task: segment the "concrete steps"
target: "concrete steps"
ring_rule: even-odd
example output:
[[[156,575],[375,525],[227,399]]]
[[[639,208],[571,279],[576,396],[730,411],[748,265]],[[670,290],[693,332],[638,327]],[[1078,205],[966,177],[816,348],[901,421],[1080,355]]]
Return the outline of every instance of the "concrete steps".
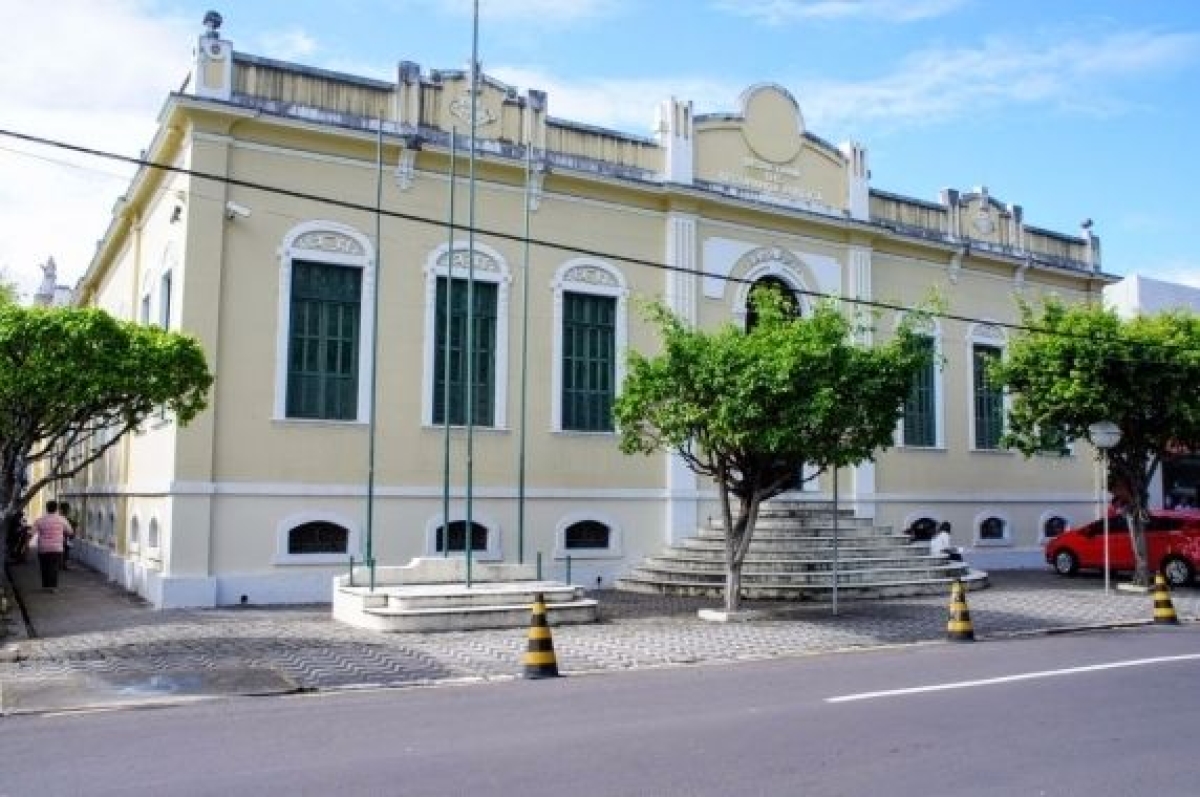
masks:
[[[546,620],[551,625],[594,622],[598,619],[598,602],[585,596],[583,587],[535,579],[532,566],[494,564],[476,565],[470,588],[465,585],[465,570],[461,558],[417,559],[408,566],[377,568],[374,587],[367,586],[368,572],[359,567],[353,576],[339,576],[334,580],[333,619],[358,627],[383,632],[457,631],[490,628],[529,627],[535,598],[542,594],[546,607]]]
[[[746,599],[827,600],[833,592],[835,581],[834,532],[830,508],[797,502],[775,502],[763,507],[742,571],[742,593]],[[960,563],[929,555],[927,544],[912,544],[905,535],[894,533],[890,527],[876,527],[868,520],[838,513],[836,583],[839,596],[854,598],[874,598],[946,593],[954,580],[961,580],[969,589],[987,586],[987,574]],[[634,592],[699,597],[722,597],[725,583],[724,532],[710,517],[696,535],[647,558],[616,583],[617,588]]]

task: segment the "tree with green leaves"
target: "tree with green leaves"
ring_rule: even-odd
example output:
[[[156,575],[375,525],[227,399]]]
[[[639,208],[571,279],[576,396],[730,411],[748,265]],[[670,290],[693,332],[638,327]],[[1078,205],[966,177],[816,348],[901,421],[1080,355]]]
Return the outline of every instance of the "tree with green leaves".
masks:
[[[1114,495],[1123,499],[1136,561],[1135,583],[1146,585],[1150,579],[1145,535],[1149,485],[1165,454],[1179,447],[1196,450],[1200,439],[1200,316],[1179,311],[1121,319],[1115,311],[1095,305],[1067,305],[1053,298],[1036,307],[1022,307],[1023,332],[1007,348],[1006,357],[993,368],[989,376],[1009,392],[1011,399],[1005,442],[1028,456],[1061,445],[1064,440],[1088,439],[1090,425],[1109,420],[1121,431],[1120,441],[1108,453],[1108,483]]]
[[[613,409],[624,453],[676,453],[693,472],[713,480],[719,491],[725,535],[725,610],[736,612],[741,600],[741,573],[762,502],[795,487],[806,465],[810,479],[831,468],[852,465],[869,459],[892,444],[893,433],[918,372],[932,355],[907,320],[886,344],[873,346],[855,343],[853,323],[831,303],[821,303],[810,317],[798,317],[784,298],[771,289],[752,293],[756,322],[746,331],[731,324],[712,332],[692,329],[660,304],[649,308],[649,319],[659,326],[664,350],[653,357],[631,352],[628,375]]]
[[[47,486],[76,476],[155,413],[169,412],[180,425],[186,425],[205,407],[212,378],[201,345],[192,337],[155,327],[119,321],[100,309],[24,307],[0,303],[0,504],[7,533],[34,494]]]

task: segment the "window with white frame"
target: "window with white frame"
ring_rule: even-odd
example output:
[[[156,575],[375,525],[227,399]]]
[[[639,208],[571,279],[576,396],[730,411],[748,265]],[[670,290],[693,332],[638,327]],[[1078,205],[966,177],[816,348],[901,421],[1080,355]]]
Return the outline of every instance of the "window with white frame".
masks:
[[[138,516],[134,515],[130,521],[128,532],[128,546],[131,551],[137,551],[140,543],[140,525]]]
[[[291,555],[322,554],[348,554],[349,530],[338,524],[328,521],[311,521],[294,527],[288,531],[288,543],[287,552]]]
[[[935,332],[921,333],[921,343],[930,355],[928,361],[919,372],[904,405],[900,431],[901,445],[918,448],[935,448],[944,446],[944,436],[942,424],[942,370],[940,366],[940,338]]]
[[[1003,355],[1004,339],[1002,331],[994,325],[981,324],[975,326],[969,338],[972,381],[972,441],[974,450],[1000,450],[1003,432],[1006,403],[1003,388],[994,382],[989,373],[992,363],[998,362]]]
[[[1044,541],[1052,539],[1064,532],[1069,526],[1069,521],[1065,516],[1055,513],[1051,513],[1043,516],[1040,524],[1041,538]]]
[[[158,518],[152,517],[148,525],[147,542],[148,549],[158,549],[160,546],[160,528]]]
[[[367,416],[373,347],[371,336],[375,271],[374,252],[367,237],[352,228],[335,222],[313,221],[296,226],[286,235],[279,251],[280,257],[275,412],[277,418],[342,421],[359,421]]]
[[[1003,517],[992,513],[983,516],[978,520],[976,528],[976,539],[982,544],[998,544],[1008,542],[1010,537],[1008,520]]]
[[[272,564],[289,566],[345,564],[360,548],[360,535],[357,523],[335,511],[315,509],[301,511],[282,518],[276,523],[276,549]]]
[[[558,431],[609,432],[613,431],[612,404],[624,375],[625,350],[627,345],[626,310],[628,292],[623,274],[609,263],[581,258],[564,263],[557,271],[552,284],[554,292],[554,318],[552,388],[553,392],[553,428]]]
[[[173,299],[173,271],[167,270],[162,275],[160,279],[159,294],[159,324],[164,329],[170,329],[172,319]]]
[[[613,519],[589,513],[575,513],[562,518],[556,527],[554,558],[562,559],[568,557],[584,559],[591,558],[615,558],[622,555],[622,537],[620,527]]]
[[[444,524],[437,518],[431,518],[426,527],[426,550],[428,556],[465,556],[467,542],[471,545],[472,558],[494,561],[502,558],[501,538],[500,527],[489,518],[472,516],[470,523],[463,517],[456,517]]]
[[[433,252],[426,264],[425,353],[424,364],[423,419],[426,424],[474,425],[502,429],[506,424],[506,407],[508,360],[508,316],[510,277],[506,263],[496,251],[477,243],[473,249],[457,243],[452,250],[446,244]]]

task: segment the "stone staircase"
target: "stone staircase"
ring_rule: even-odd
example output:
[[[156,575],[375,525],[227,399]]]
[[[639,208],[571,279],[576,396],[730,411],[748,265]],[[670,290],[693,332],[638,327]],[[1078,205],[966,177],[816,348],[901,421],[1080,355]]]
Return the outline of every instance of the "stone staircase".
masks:
[[[598,618],[598,602],[587,596],[582,587],[558,582],[537,580],[535,566],[497,563],[475,563],[473,570],[472,586],[465,586],[466,574],[465,561],[460,557],[415,558],[409,565],[376,568],[374,585],[369,584],[369,571],[360,565],[353,572],[334,577],[332,611],[334,619],[357,627],[383,632],[463,631],[487,628],[507,628],[524,627],[530,625],[532,604],[537,596],[542,596],[547,610],[547,620],[552,625],[595,622]]]
[[[805,502],[771,501],[761,507],[758,523],[742,569],[742,597],[752,600],[824,601],[831,599],[834,583],[834,528],[831,506]],[[875,526],[870,519],[855,518],[851,509],[840,509],[838,515],[836,581],[839,598],[862,599],[949,593],[949,585],[958,578],[969,588],[987,586],[987,573],[971,569],[967,564],[928,554],[928,543],[911,543],[905,534]],[[635,592],[682,596],[722,597],[725,579],[724,536],[719,517],[710,517],[695,537],[688,538],[647,559],[615,583],[618,589]]]

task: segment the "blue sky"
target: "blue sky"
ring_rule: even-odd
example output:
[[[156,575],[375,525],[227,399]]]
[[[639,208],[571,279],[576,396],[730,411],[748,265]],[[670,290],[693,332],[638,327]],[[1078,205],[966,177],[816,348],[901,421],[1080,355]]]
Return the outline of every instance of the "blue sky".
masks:
[[[737,111],[740,91],[757,82],[778,82],[796,95],[809,130],[835,143],[852,138],[868,146],[875,187],[933,201],[944,187],[968,189],[985,184],[994,198],[1024,206],[1027,224],[1074,233],[1083,218],[1094,219],[1106,271],[1200,284],[1200,252],[1190,235],[1200,220],[1187,192],[1200,178],[1194,146],[1200,121],[1200,4],[1185,0],[571,0],[481,0],[480,59],[486,72],[517,87],[547,90],[552,115],[648,135],[658,102],[672,95],[693,100],[699,113]],[[399,60],[417,61],[424,69],[465,67],[471,55],[471,0],[293,0],[289,2],[173,2],[169,0],[0,0],[12,9],[6,47],[0,57],[0,127],[134,156],[149,143],[163,98],[185,77],[203,13],[213,7],[225,17],[223,32],[242,51],[391,80]],[[130,172],[116,163],[61,154],[0,136],[0,268],[27,293],[39,282],[38,265],[54,255],[61,281],[72,284],[83,272]]]

